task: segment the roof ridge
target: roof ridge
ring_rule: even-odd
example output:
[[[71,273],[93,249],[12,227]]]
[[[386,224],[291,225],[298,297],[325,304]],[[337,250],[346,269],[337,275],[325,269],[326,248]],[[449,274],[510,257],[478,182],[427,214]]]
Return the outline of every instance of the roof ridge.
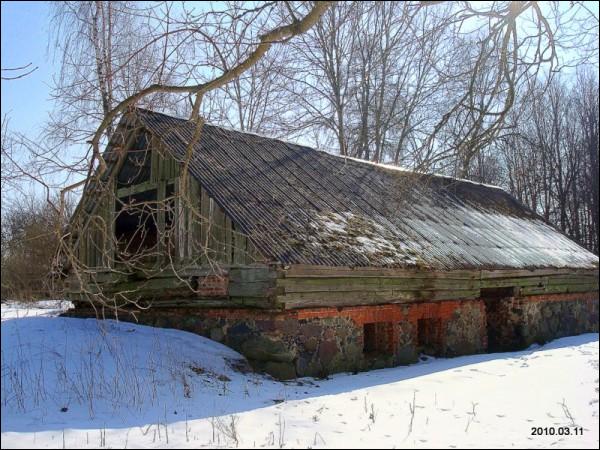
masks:
[[[471,181],[407,170],[401,167],[375,163],[337,155],[307,146],[208,123],[202,146],[189,167],[190,173],[267,259],[287,264],[311,264],[337,266],[417,267],[445,270],[467,268],[493,269],[551,267],[598,268],[598,258],[558,231],[504,190],[491,190]],[[162,137],[175,157],[187,154],[186,140],[193,132],[193,122],[140,108],[138,119],[150,132]],[[414,182],[408,183],[411,194],[399,192],[394,180],[408,178],[415,173]],[[459,189],[447,189],[449,182],[438,182],[429,190],[428,182],[443,179],[456,180]],[[184,140],[171,134],[174,127],[181,130]],[[345,162],[351,170],[344,171],[341,162]]]
[[[508,191],[503,187],[476,181],[433,172],[427,172],[411,169],[398,165],[375,162],[349,156],[337,154],[322,148],[317,148],[307,145],[257,132],[242,130],[227,126],[217,124],[210,122],[205,122],[206,125],[235,133],[259,137],[261,138],[279,141],[287,145],[293,145],[325,153],[332,156],[346,160],[351,160],[357,163],[366,164],[383,169],[426,176],[430,176],[438,178],[481,186],[500,190],[508,194]],[[191,122],[191,119],[182,118],[144,108],[137,107],[134,109],[147,113],[160,115],[185,122]]]
[[[442,178],[450,180],[472,184],[492,188],[501,190],[507,192],[505,188],[495,185],[479,182],[463,178],[455,177],[434,172],[425,172],[407,168],[399,165],[388,164],[384,163],[377,163],[375,162],[347,156],[333,154],[331,155],[337,157],[352,160],[358,163],[371,165],[385,169],[390,170],[409,173]],[[330,154],[332,153],[327,152],[326,153]]]

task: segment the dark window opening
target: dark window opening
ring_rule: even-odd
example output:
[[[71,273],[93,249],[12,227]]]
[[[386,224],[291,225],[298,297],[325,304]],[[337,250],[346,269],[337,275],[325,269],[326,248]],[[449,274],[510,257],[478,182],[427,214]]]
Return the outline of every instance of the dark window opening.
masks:
[[[116,209],[117,215],[115,223],[115,237],[117,241],[117,258],[121,260],[128,260],[135,256],[145,255],[152,251],[156,248],[158,239],[157,214],[157,190],[149,190],[137,194],[117,199],[116,204]]]
[[[481,289],[481,296],[485,305],[485,310],[487,337],[487,348],[489,352],[504,351],[517,348],[521,334],[521,330],[513,328],[511,316],[511,298],[519,295],[519,287],[501,287],[499,288],[487,288]]]
[[[151,152],[148,148],[147,138],[144,133],[138,137],[134,146],[128,151],[120,171],[117,178],[117,188],[119,188],[142,183],[150,180],[151,174]]]
[[[390,322],[381,322],[379,323],[366,323],[363,327],[363,352],[368,355],[393,354],[393,324]]]
[[[495,298],[500,298],[513,297],[515,296],[516,288],[511,286],[512,287],[482,288],[480,294],[481,298],[488,298],[486,299]]]
[[[427,319],[419,319],[417,323],[417,346],[420,352],[429,355],[436,355],[441,353],[441,319],[437,318],[431,318]]]

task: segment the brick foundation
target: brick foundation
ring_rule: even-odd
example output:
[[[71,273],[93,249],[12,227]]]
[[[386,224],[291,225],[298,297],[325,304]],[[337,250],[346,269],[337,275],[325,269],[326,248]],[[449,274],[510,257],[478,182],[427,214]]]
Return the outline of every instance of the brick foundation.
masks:
[[[198,277],[194,280],[195,284],[194,288],[200,297],[226,297],[228,293],[229,276],[209,275],[202,277]]]
[[[553,338],[598,330],[598,292],[586,294],[569,294],[518,298],[510,297],[487,299],[332,308],[316,308],[286,311],[272,311],[241,309],[158,308],[137,313],[138,321],[143,324],[190,331],[223,343],[244,354],[255,368],[284,379],[300,376],[322,376],[341,371],[357,371],[411,363],[416,361],[420,352],[441,356],[453,356],[486,352],[489,344],[491,350],[511,350],[525,347],[534,342],[544,342]],[[90,311],[79,310],[70,315],[88,316]]]

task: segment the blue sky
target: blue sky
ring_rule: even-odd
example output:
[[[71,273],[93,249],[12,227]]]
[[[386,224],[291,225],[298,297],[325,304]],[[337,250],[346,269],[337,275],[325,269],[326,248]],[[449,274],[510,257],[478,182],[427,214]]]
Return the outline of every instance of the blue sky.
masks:
[[[49,97],[52,78],[58,71],[60,65],[55,62],[52,47],[47,43],[51,35],[50,24],[50,2],[16,1],[2,1],[1,6],[1,66],[5,68],[21,66],[31,63],[39,68],[26,78],[10,81],[2,81],[1,110],[2,116],[8,114],[10,118],[10,127],[13,131],[26,133],[30,138],[37,136],[52,107]],[[594,2],[585,2],[587,7],[598,14],[598,4]]]
[[[58,65],[54,61],[52,51],[48,44],[50,22],[49,18],[50,6],[49,2],[18,1],[2,1],[1,6],[1,66],[5,68],[19,66],[31,63],[38,68],[34,73],[22,79],[11,81],[2,81],[1,111],[2,115],[9,114],[11,127],[14,131],[24,132],[30,136],[34,136],[38,133],[52,106],[49,100],[52,78],[58,69]],[[597,2],[584,2],[597,16],[598,6]]]
[[[49,30],[49,4],[45,2],[2,2],[1,9],[1,68],[20,66],[30,63],[39,67],[35,72],[24,78],[11,81],[1,81],[1,115],[9,114],[11,127],[16,131],[25,132],[30,136],[37,134],[51,107],[49,99],[50,85],[56,68],[52,59],[53,55],[47,53]]]

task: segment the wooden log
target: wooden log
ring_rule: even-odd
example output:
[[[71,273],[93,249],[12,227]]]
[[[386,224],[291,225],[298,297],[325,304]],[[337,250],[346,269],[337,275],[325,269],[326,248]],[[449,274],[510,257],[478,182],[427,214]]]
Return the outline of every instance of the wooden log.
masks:
[[[598,292],[598,283],[595,284],[583,284],[561,285],[552,285],[540,287],[536,286],[530,286],[522,287],[520,291],[520,296],[551,294],[562,294],[573,293],[594,292]]]
[[[391,303],[400,303],[418,301],[455,300],[474,299],[479,298],[480,292],[478,288],[473,290],[455,291],[410,291],[390,290],[370,292],[349,292],[345,291],[327,292],[315,292],[293,293],[278,296],[277,300],[285,305],[285,309],[326,306],[344,306],[367,305]]]
[[[104,291],[111,294],[120,293],[128,293],[133,297],[141,298],[158,296],[162,297],[177,296],[193,296],[197,295],[194,290],[196,282],[191,277],[182,280],[178,278],[168,277],[156,278],[142,280],[135,280],[122,283],[107,284],[103,286]]]
[[[349,277],[358,276],[362,277],[373,276],[403,277],[410,278],[444,278],[467,279],[510,278],[535,277],[550,275],[567,275],[580,274],[598,277],[598,269],[535,269],[481,270],[477,269],[467,270],[456,270],[446,271],[415,269],[393,268],[379,268],[361,267],[357,268],[308,265],[297,264],[285,268],[285,277]]]
[[[150,268],[146,270],[139,268],[135,270],[135,277],[140,280],[155,278],[176,278],[177,276],[187,278],[197,276],[219,275],[224,276],[228,274],[228,268],[223,266],[218,267],[213,267],[189,265],[190,266],[183,265],[181,266],[168,266],[160,268]]]
[[[113,283],[124,282],[128,280],[129,274],[112,271],[100,271],[96,273],[89,274],[88,279],[93,280],[98,283]]]
[[[151,181],[147,181],[136,185],[128,186],[121,188],[116,191],[116,196],[119,198],[125,198],[145,191],[154,190],[158,188],[158,183]]]
[[[275,307],[275,303],[270,299],[246,297],[232,297],[230,298],[222,298],[218,299],[212,298],[176,298],[164,300],[156,300],[145,302],[145,305],[155,308],[168,308],[166,307],[186,308],[250,308],[271,309]]]
[[[533,277],[512,278],[501,278],[481,279],[481,288],[515,287],[522,286],[542,286],[546,285],[548,281],[548,277],[538,276]]]
[[[272,297],[277,293],[275,284],[273,280],[267,280],[269,281],[249,282],[230,282],[228,288],[228,292],[230,296],[251,297]]]
[[[309,277],[313,278],[322,277],[328,278],[337,277],[386,277],[409,278],[439,278],[464,279],[480,279],[480,271],[474,270],[432,271],[391,268],[376,268],[362,267],[358,268],[303,265],[292,265],[284,269],[286,278],[301,277],[299,278]]]
[[[598,269],[566,269],[549,268],[545,269],[536,269],[528,270],[530,269],[494,270],[481,270],[481,279],[502,278],[511,278],[534,277],[544,276],[565,275],[573,275],[578,274],[594,276],[598,277]]]
[[[570,276],[572,277],[564,276],[554,276],[548,277],[548,281],[547,283],[549,286],[554,285],[577,285],[594,284],[598,285],[598,277],[590,276]]]
[[[276,279],[278,275],[274,269],[268,266],[260,265],[256,266],[252,266],[230,267],[229,272],[230,282],[256,282]]]
[[[481,286],[479,280],[475,280],[463,279],[459,280],[453,279],[401,278],[381,277],[358,277],[352,278],[348,277],[330,278],[321,277],[319,278],[285,278],[278,280],[277,284],[285,288],[285,292],[316,292],[349,291],[351,292],[362,291],[368,292],[373,291],[394,289],[403,290],[470,290],[477,289]]]

